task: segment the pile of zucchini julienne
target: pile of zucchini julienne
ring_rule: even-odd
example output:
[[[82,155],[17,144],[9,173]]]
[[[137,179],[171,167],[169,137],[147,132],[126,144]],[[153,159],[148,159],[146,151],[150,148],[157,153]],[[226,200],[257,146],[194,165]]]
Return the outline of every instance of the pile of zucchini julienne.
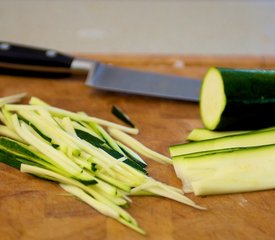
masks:
[[[90,116],[84,113],[77,113],[54,107],[37,98],[32,97],[28,104],[14,104],[20,101],[24,94],[0,98],[0,161],[18,169],[22,172],[31,174],[41,178],[57,182],[64,190],[80,199],[94,208],[100,213],[113,218],[140,233],[145,233],[135,220],[125,209],[131,202],[130,195],[150,195],[166,197],[199,209],[204,209],[182,194],[181,190],[158,181],[148,176],[146,169],[147,164],[140,156],[138,152],[149,158],[161,163],[172,164],[171,159],[149,149],[128,134],[138,134],[138,128],[128,127]]]
[[[209,69],[203,81],[201,92],[200,105],[201,118],[205,128],[199,129],[194,129],[187,138],[189,142],[181,144],[172,145],[169,149],[177,176],[182,180],[185,192],[194,192],[195,195],[204,195],[232,193],[265,190],[275,188],[275,111],[274,107],[275,101],[275,70],[255,70],[216,68]]]

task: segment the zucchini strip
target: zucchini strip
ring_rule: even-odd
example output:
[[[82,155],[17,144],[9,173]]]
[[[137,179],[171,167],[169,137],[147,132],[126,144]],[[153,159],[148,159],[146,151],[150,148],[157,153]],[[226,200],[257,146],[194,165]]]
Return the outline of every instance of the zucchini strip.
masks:
[[[8,127],[4,125],[0,125],[0,134],[1,136],[5,136],[21,142],[24,141],[20,136],[13,131],[8,128]]]
[[[193,202],[193,201],[186,197],[181,193],[177,190],[176,190],[165,184],[160,182],[158,182],[150,178],[148,178],[146,183],[143,184],[131,190],[131,194],[137,194],[141,191],[146,191],[156,195],[165,197],[185,204],[192,207],[197,208],[201,210],[205,210],[207,208],[198,205]]]
[[[241,134],[248,132],[249,131],[214,131],[203,128],[196,128],[192,130],[187,137],[187,140],[190,141],[199,141],[212,139],[217,138],[234,135]]]
[[[135,126],[130,119],[129,116],[124,113],[119,107],[115,106],[113,106],[112,109],[112,114],[113,114],[119,119],[130,126],[131,127],[135,128]]]
[[[14,103],[18,102],[28,94],[24,93],[20,93],[18,94],[12,95],[4,97],[1,97],[0,100],[0,107],[1,107],[6,104],[10,103]]]
[[[172,164],[172,160],[169,158],[152,150],[145,146],[135,139],[131,137],[125,133],[117,129],[111,128],[109,128],[108,131],[110,134],[112,136],[117,139],[117,140],[122,142],[127,145],[133,149],[137,152],[155,161],[162,163],[168,164]]]
[[[135,152],[129,148],[125,145],[118,141],[116,141],[119,146],[126,155],[131,157],[132,161],[133,160],[137,163],[142,167],[147,167],[147,163]]]
[[[29,104],[32,105],[47,106],[49,106],[49,104],[39,98],[32,96],[29,101]]]
[[[63,183],[59,184],[64,190],[68,192],[82,200],[84,202],[91,206],[101,213],[107,216],[117,219],[119,216],[119,214],[114,210],[110,207],[105,205],[91,197],[91,196],[87,194],[81,189],[75,186],[72,185],[62,184]]]

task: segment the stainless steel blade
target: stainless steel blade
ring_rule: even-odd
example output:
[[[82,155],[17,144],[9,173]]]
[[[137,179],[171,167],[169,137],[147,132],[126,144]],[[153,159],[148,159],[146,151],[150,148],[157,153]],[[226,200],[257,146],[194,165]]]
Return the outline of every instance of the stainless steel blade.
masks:
[[[152,73],[133,70],[128,69],[110,65],[103,64],[98,62],[94,68],[90,70],[86,83],[89,86],[104,90],[128,93],[134,94],[154,96],[157,97],[175,99],[193,101],[199,101],[201,82],[200,80],[170,75]]]

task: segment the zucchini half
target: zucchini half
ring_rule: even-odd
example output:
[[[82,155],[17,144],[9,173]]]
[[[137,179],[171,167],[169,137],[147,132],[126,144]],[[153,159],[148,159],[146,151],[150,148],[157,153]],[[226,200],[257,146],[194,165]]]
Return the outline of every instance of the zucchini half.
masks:
[[[210,130],[251,130],[273,126],[275,125],[275,70],[239,69],[219,68],[213,67],[208,70],[203,81],[201,90],[200,105],[200,112],[202,121],[206,128]]]

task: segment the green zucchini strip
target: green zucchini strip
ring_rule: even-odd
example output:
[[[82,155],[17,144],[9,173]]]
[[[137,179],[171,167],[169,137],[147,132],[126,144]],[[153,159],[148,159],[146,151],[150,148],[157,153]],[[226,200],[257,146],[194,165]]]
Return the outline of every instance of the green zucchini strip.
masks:
[[[13,139],[19,141],[23,141],[23,139],[17,135],[14,131],[10,130],[7,126],[3,125],[0,125],[0,134],[1,136],[5,136]]]
[[[96,200],[86,193],[81,189],[78,187],[61,183],[60,186],[66,191],[77,197],[91,206],[101,213],[107,216],[117,219],[119,216],[118,212],[112,209],[111,207],[107,206]]]
[[[49,104],[42,100],[36,97],[32,96],[29,101],[29,104],[32,105],[47,106],[49,106]]]
[[[137,152],[155,161],[162,163],[168,164],[172,164],[172,160],[169,158],[152,150],[145,146],[135,139],[131,137],[125,133],[117,129],[111,128],[109,128],[108,131],[110,134],[112,136],[117,139],[117,140],[122,142],[127,145],[133,149]]]
[[[189,141],[199,141],[212,139],[217,138],[234,135],[241,134],[248,132],[249,131],[213,131],[203,128],[195,128],[188,134],[187,139]]]
[[[135,126],[130,119],[128,115],[123,112],[119,107],[115,106],[113,106],[112,109],[112,113],[119,119],[130,126],[134,128],[135,128]]]
[[[149,177],[145,183],[131,190],[131,194],[135,195],[142,191],[150,192],[152,194],[165,197],[183,203],[192,207],[197,208],[201,210],[205,210],[207,208],[198,205],[196,204],[191,200],[185,196],[177,189],[160,182],[156,181]]]
[[[15,103],[21,101],[23,97],[24,98],[27,94],[25,93],[20,93],[18,94],[12,95],[4,97],[1,97],[0,100],[0,107],[1,107],[6,104],[11,103]]]

